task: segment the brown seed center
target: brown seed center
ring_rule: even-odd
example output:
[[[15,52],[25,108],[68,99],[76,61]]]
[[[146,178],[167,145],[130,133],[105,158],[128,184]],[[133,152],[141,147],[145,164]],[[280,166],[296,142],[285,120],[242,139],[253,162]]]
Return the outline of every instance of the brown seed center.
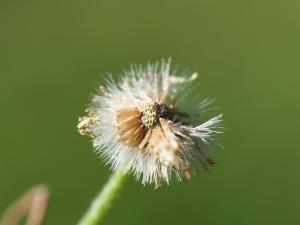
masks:
[[[167,118],[171,117],[171,112],[169,108],[165,105],[161,103],[155,103],[157,102],[153,103],[148,103],[144,104],[139,107],[139,111],[141,112],[141,121],[145,127],[149,128],[147,129],[152,129],[156,127],[159,121],[159,118]]]

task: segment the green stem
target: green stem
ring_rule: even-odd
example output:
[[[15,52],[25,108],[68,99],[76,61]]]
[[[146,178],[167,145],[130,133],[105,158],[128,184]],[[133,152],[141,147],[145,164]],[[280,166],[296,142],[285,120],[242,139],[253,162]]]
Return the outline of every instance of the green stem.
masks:
[[[95,198],[92,202],[88,210],[83,216],[79,222],[78,225],[95,225],[100,223],[103,219],[120,189],[121,189],[122,185],[128,176],[126,175],[124,171],[124,167],[121,166],[121,167],[112,174],[108,181],[100,192]]]

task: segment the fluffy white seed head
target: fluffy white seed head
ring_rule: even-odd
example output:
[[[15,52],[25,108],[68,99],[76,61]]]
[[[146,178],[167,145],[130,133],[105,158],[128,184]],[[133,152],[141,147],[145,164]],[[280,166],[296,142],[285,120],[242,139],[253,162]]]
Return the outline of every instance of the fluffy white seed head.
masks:
[[[196,73],[183,73],[177,74],[176,70],[171,70],[170,61],[163,60],[159,63],[150,64],[146,66],[138,65],[131,66],[130,70],[123,72],[121,82],[115,83],[111,77],[105,86],[100,86],[99,94],[94,95],[88,114],[79,120],[78,129],[81,134],[92,136],[95,151],[115,170],[122,164],[126,163],[126,171],[133,173],[137,179],[141,179],[143,184],[149,183],[157,186],[164,182],[169,183],[172,175],[176,176],[179,180],[188,179],[199,171],[205,170],[214,163],[209,154],[217,136],[222,130],[220,125],[222,114],[202,123],[200,122],[194,124],[195,106],[201,116],[211,101],[207,100],[198,100],[197,104],[189,103],[189,98],[182,98],[193,82],[197,77]]]

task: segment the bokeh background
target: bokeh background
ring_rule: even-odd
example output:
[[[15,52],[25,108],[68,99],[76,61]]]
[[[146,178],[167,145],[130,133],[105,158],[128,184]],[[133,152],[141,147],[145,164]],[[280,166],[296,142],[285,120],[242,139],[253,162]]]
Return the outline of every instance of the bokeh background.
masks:
[[[223,112],[227,130],[222,137],[225,148],[213,154],[217,164],[212,170],[187,182],[173,182],[171,186],[164,186],[155,191],[152,187],[145,187],[131,178],[105,219],[105,224],[152,225],[203,224],[207,225],[300,224],[299,205],[300,176],[299,121],[299,101],[300,1],[254,0],[250,1],[232,0],[154,0],[150,1],[130,0],[125,1],[71,0],[0,0],[0,206],[0,213],[27,189],[39,183],[46,183],[51,189],[51,202],[45,224],[66,225],[76,223],[88,206],[90,201],[109,177],[110,171],[93,153],[88,139],[79,135],[76,130],[77,117],[82,115],[92,93],[103,79],[106,72],[119,73],[131,63],[143,63],[171,56],[174,63],[186,66],[200,74],[198,93],[208,97],[216,97],[215,105],[221,107],[216,113]]]

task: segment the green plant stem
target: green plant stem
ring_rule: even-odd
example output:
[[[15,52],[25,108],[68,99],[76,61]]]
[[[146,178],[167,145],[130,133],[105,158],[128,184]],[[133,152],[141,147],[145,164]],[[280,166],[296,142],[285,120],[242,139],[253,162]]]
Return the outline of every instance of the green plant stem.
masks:
[[[95,198],[92,202],[88,210],[83,216],[79,222],[78,225],[95,225],[100,223],[103,219],[120,189],[128,176],[126,175],[124,171],[124,167],[121,166],[121,167],[112,174],[108,181],[97,196]]]

